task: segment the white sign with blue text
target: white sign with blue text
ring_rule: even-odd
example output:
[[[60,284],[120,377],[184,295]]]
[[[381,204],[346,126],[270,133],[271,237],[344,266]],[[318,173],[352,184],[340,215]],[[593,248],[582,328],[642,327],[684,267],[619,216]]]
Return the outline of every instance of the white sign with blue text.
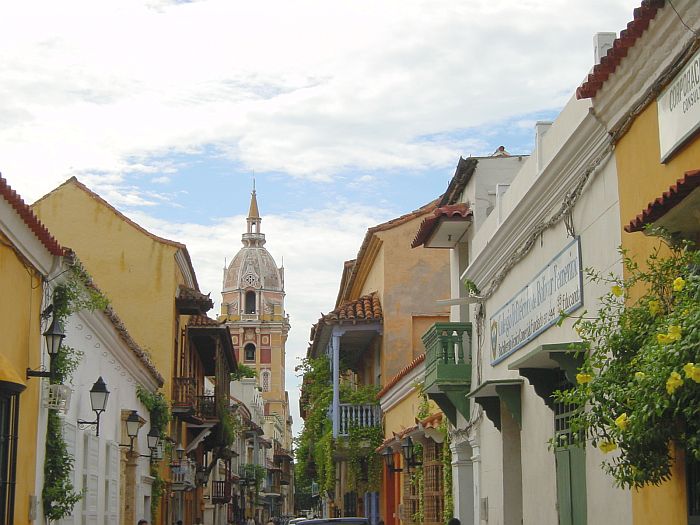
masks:
[[[522,289],[490,318],[491,352],[493,366],[523,346],[558,321],[562,313],[570,313],[583,305],[583,287],[580,239],[578,236],[570,243]]]

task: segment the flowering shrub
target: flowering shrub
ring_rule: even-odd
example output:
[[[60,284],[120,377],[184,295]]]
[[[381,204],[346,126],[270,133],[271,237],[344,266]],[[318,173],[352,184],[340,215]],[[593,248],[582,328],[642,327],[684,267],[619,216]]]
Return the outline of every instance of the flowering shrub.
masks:
[[[697,273],[700,266],[700,253],[690,250],[688,244],[675,244],[663,239],[642,267],[622,252],[627,277],[622,279],[589,271],[589,278],[595,282],[609,284],[610,292],[600,299],[600,309],[594,317],[582,316],[575,321],[575,328],[589,348],[573,388],[555,394],[560,401],[581,407],[571,421],[573,435],[588,440],[606,454],[618,450],[604,461],[603,467],[622,487],[639,487],[649,484],[658,484],[670,478],[673,444],[685,450],[687,455],[700,459],[700,277]]]

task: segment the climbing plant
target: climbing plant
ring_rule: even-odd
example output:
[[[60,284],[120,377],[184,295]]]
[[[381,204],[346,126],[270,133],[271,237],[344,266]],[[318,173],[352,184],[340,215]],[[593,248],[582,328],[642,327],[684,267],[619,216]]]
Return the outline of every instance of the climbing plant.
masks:
[[[686,454],[700,460],[700,275],[700,253],[692,250],[688,243],[676,243],[662,236],[659,244],[642,266],[625,253],[621,252],[626,273],[624,278],[588,270],[588,279],[609,287],[609,292],[600,299],[600,308],[591,318],[585,314],[575,319],[575,327],[588,348],[574,388],[556,393],[557,400],[580,408],[571,419],[572,436],[575,441],[588,440],[605,453],[619,451],[605,459],[603,467],[621,487],[640,487],[650,484],[657,485],[670,478],[674,460],[673,445],[685,450]]]
[[[152,392],[138,384],[137,389],[137,397],[149,411],[151,427],[157,429],[161,437],[167,433],[167,424],[172,420],[170,405],[163,393],[158,391]]]
[[[63,435],[61,419],[56,409],[49,409],[47,420],[46,449],[44,468],[44,484],[42,490],[42,501],[45,517],[49,520],[58,520],[71,514],[73,507],[83,496],[82,491],[76,491],[70,479],[74,464],[74,459],[68,451]],[[56,286],[53,292],[53,315],[55,320],[61,324],[72,314],[81,310],[105,309],[108,305],[108,300],[92,283],[91,278],[76,258],[69,267],[62,283]],[[69,380],[78,366],[83,353],[63,344],[52,362],[53,377],[49,380],[53,384],[63,384]]]
[[[243,364],[238,364],[236,370],[230,374],[231,381],[238,381],[244,378],[253,378],[257,377],[257,371],[253,368],[250,367]]]
[[[444,501],[442,521],[446,523],[454,516],[453,483],[452,472],[452,455],[450,447],[450,436],[446,418],[443,417],[441,424],[439,428],[445,439],[442,444],[441,455],[443,478],[443,497]]]

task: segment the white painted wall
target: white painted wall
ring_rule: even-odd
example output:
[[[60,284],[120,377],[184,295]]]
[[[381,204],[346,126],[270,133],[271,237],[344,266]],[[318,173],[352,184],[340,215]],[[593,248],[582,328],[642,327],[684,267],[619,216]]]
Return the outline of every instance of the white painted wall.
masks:
[[[157,387],[156,381],[119,336],[115,328],[103,312],[82,311],[70,316],[66,323],[64,344],[84,353],[70,385],[73,391],[68,412],[62,416],[67,444],[75,458],[73,476],[73,482],[77,491],[89,486],[90,491],[75,507],[72,516],[59,522],[63,525],[78,525],[84,523],[118,524],[123,503],[119,498],[119,459],[121,454],[118,445],[122,441],[121,413],[123,409],[136,409],[140,416],[147,420],[149,416],[148,409],[136,398],[136,387],[140,384],[152,391]],[[77,420],[95,420],[95,414],[91,409],[89,391],[101,375],[110,393],[106,410],[100,417],[100,436],[96,437],[93,429],[79,430]],[[144,508],[144,497],[150,497],[151,484],[148,459],[140,457],[136,491],[136,515],[150,520],[150,508]],[[149,454],[146,436],[150,428],[147,422],[141,429],[134,446],[142,454]],[[38,438],[40,451],[45,450],[45,430]],[[43,409],[41,414],[44,430],[47,410]],[[39,515],[43,514],[39,503]]]

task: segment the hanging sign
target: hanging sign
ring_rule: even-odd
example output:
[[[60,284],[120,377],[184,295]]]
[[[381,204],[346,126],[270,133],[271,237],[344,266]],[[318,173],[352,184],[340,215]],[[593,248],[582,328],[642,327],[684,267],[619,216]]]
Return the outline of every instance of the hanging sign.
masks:
[[[665,162],[700,126],[700,52],[699,50],[657,98],[658,118],[661,162]]]
[[[569,314],[583,305],[583,287],[580,239],[578,236],[570,243],[522,289],[490,318],[491,355],[493,366],[523,346],[558,321],[562,312]]]

